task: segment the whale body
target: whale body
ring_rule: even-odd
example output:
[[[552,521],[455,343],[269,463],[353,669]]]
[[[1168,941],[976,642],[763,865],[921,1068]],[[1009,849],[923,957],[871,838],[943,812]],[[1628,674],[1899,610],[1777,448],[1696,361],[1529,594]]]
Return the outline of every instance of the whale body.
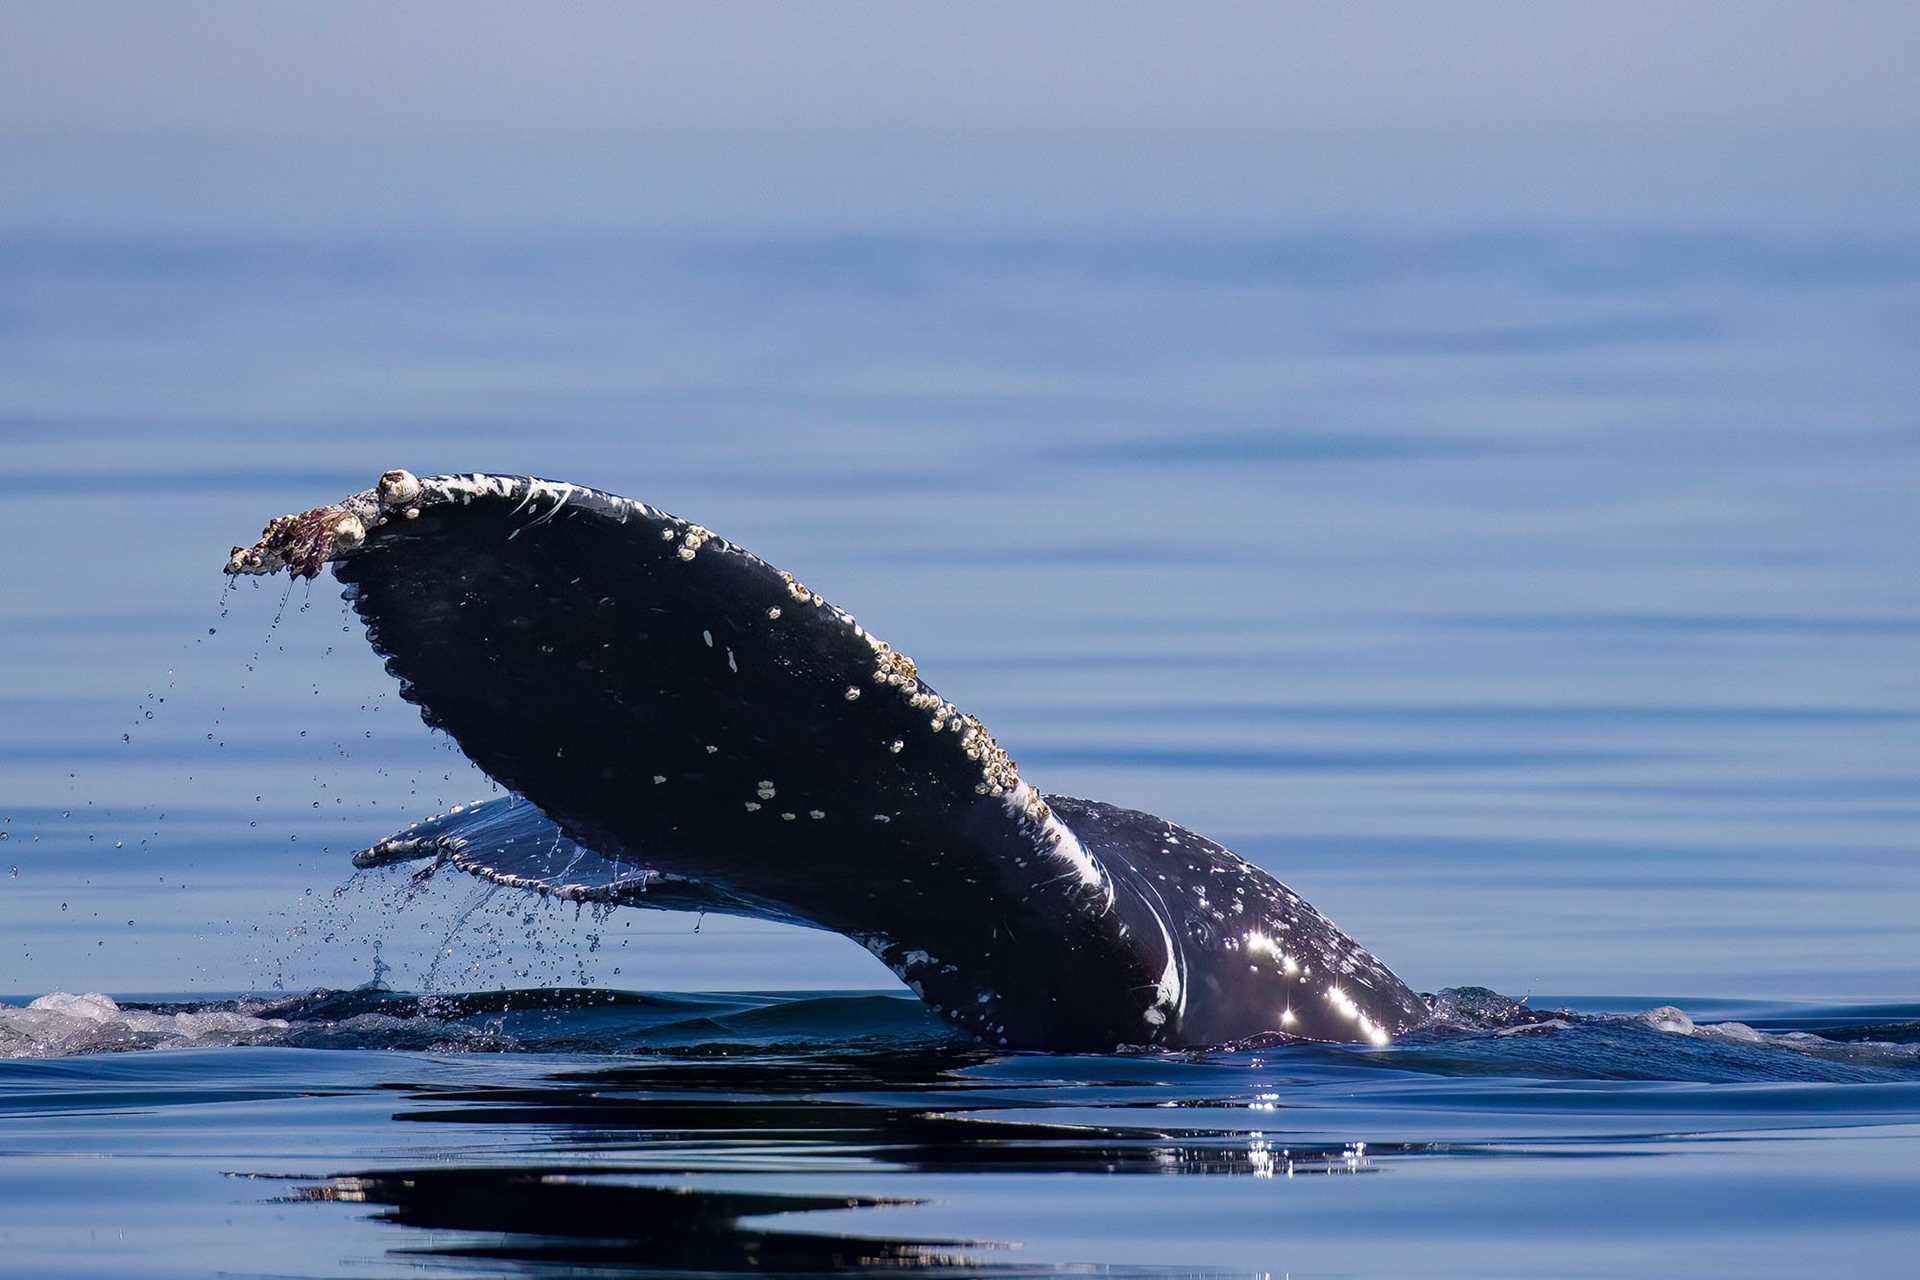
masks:
[[[329,565],[404,697],[510,794],[417,823],[355,856],[361,867],[427,857],[526,891],[624,906],[720,912],[832,930],[865,946],[947,1021],[990,1044],[1047,1051],[1209,1047],[1267,1037],[1382,1043],[1428,1019],[1421,997],[1283,883],[1211,840],[1151,814],[1039,791],[981,722],[939,695],[909,659],[796,578],[695,524],[617,494],[530,477],[472,474],[417,477],[399,470],[351,498],[271,522],[253,546],[233,548],[226,571],[314,576]]]

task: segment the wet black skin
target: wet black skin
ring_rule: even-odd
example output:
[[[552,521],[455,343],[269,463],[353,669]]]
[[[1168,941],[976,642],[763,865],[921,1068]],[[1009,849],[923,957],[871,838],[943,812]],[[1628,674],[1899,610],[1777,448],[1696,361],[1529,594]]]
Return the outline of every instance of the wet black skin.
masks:
[[[909,705],[928,685],[876,683],[877,649],[855,622],[750,554],[665,514],[598,491],[494,477],[485,484],[427,481],[423,494],[333,556],[333,569],[408,701],[514,795],[417,830],[413,857],[453,849],[467,870],[636,905],[725,911],[829,929],[862,941],[947,1019],[994,1045],[1055,1050],[1210,1046],[1273,1033],[1347,1041],[1401,1032],[1427,1016],[1418,996],[1277,880],[1211,841],[1151,815],[1068,797],[1045,798],[1094,865],[1001,795],[940,710]]]

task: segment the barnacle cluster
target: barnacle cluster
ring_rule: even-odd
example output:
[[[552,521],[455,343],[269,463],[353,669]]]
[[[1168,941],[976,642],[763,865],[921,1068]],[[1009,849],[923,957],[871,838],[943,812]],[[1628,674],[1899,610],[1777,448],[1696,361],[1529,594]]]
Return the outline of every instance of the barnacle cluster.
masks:
[[[929,713],[929,725],[935,733],[951,732],[957,735],[962,752],[981,767],[981,778],[974,788],[977,794],[1003,798],[1017,795],[1022,813],[1033,822],[1045,822],[1051,811],[1037,791],[1022,786],[1017,765],[980,721],[929,689],[920,679],[914,659],[858,626],[852,616],[835,609],[834,613],[871,647],[874,664],[870,674],[872,684],[896,689],[910,708]],[[781,569],[780,575],[792,600],[817,606],[825,605],[824,598],[807,588],[790,573]],[[862,696],[858,685],[848,685],[844,691],[846,701],[856,701]],[[898,738],[887,743],[889,752],[899,754],[906,744]],[[767,609],[768,618],[775,621],[782,615],[778,605]]]
[[[341,501],[297,514],[282,515],[270,521],[252,547],[232,547],[225,572],[231,575],[270,575],[284,569],[295,578],[315,578],[337,551],[354,549],[365,540],[370,526],[386,523],[388,510],[403,508],[406,518],[416,518],[423,484],[408,471],[397,470],[384,473],[374,488]]]
[[[687,525],[682,538],[682,544],[677,550],[678,557],[684,561],[692,561],[700,550],[712,537],[711,531],[697,525]],[[673,535],[673,530],[666,530],[669,540]]]
[[[786,584],[789,596],[796,601],[805,604],[811,604],[817,607],[825,604],[824,598],[808,589],[805,585],[799,582],[791,572],[780,569],[779,574]],[[769,618],[775,618],[779,616],[778,606],[769,609]]]
[[[225,571],[229,574],[272,574],[285,567],[292,577],[314,579],[331,557],[335,548],[350,549],[364,540],[367,529],[361,519],[343,507],[331,505],[296,514],[277,516],[266,525],[258,541],[251,547],[233,546]]]
[[[936,733],[950,731],[959,735],[960,747],[969,759],[981,765],[981,780],[975,787],[977,794],[1005,797],[1021,786],[1017,765],[977,718],[964,712],[920,683],[915,660],[869,633],[866,637],[875,654],[872,682],[897,688],[911,708],[931,712],[930,726]],[[1042,799],[1029,789],[1030,799],[1022,806],[1028,817],[1041,822],[1050,812]],[[897,752],[901,745],[896,741],[889,748]]]

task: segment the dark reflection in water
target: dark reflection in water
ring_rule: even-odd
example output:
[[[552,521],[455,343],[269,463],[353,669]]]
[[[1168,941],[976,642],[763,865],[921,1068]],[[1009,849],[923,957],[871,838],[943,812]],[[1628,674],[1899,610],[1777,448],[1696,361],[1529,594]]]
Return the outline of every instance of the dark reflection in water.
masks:
[[[747,1225],[743,1219],[885,1205],[887,1201],[856,1197],[731,1192],[629,1185],[618,1182],[620,1170],[561,1166],[502,1170],[419,1169],[340,1177],[298,1190],[296,1199],[385,1205],[380,1220],[414,1228],[484,1234],[488,1239],[407,1247],[407,1253],[517,1263],[535,1275],[553,1268],[583,1267],[646,1271],[668,1269],[697,1271],[758,1270],[814,1272],[958,1266],[971,1261],[958,1250],[961,1243],[796,1233]]]
[[[662,1182],[694,1175],[814,1172],[830,1184],[833,1173],[1295,1176],[1373,1173],[1375,1155],[1440,1150],[1425,1144],[1269,1143],[1256,1133],[1137,1123],[1143,1108],[1172,1119],[1182,1107],[1244,1109],[1248,1101],[1233,1097],[1139,1098],[1142,1080],[1086,1074],[1084,1062],[1035,1096],[1019,1097],[1012,1081],[968,1074],[996,1062],[993,1054],[962,1047],[834,1053],[696,1056],[560,1074],[519,1086],[450,1087],[397,1082],[384,1085],[407,1099],[393,1121],[498,1128],[538,1137],[545,1147],[591,1151],[593,1160],[457,1168],[415,1167],[343,1173],[299,1188],[294,1201],[381,1205],[379,1221],[460,1236],[394,1246],[398,1252],[515,1264],[536,1275],[559,1269],[823,1272],[904,1268],[1049,1275],[1086,1268],[1023,1265],[1005,1259],[1006,1242],[844,1233],[824,1224],[790,1231],[765,1220],[836,1210],[870,1210],[922,1203],[912,1198],[736,1190]],[[1051,1110],[1064,1100],[1081,1107],[1115,1108],[1136,1123],[1108,1125],[1017,1118],[1019,1111]]]
[[[1078,1072],[1040,1088],[965,1076],[960,1069],[991,1062],[986,1054],[875,1053],[797,1063],[775,1055],[741,1062],[663,1063],[560,1076],[526,1088],[439,1089],[397,1084],[418,1105],[395,1112],[395,1121],[509,1126],[540,1131],[547,1144],[618,1152],[641,1168],[695,1171],[788,1170],[831,1162],[919,1173],[1269,1174],[1274,1161],[1250,1156],[1248,1132],[1151,1123],[1152,1116],[1172,1119],[1184,1108],[1247,1108],[1245,1097],[1174,1096],[1164,1089],[1143,1097],[1143,1081],[1101,1081]],[[1363,1147],[1336,1143],[1288,1147],[1277,1172],[1353,1171]],[[1113,1124],[1018,1119],[1020,1111],[1051,1113],[1064,1103],[1093,1114],[1112,1111]]]
[[[463,1234],[459,1240],[397,1246],[395,1252],[516,1263],[530,1275],[577,1266],[640,1271],[832,1271],[959,1268],[1028,1274],[1086,1273],[1085,1265],[1021,1266],[993,1255],[1009,1247],[1006,1242],[923,1239],[776,1229],[763,1224],[767,1219],[837,1210],[887,1208],[917,1201],[844,1195],[732,1191],[635,1183],[635,1177],[659,1177],[656,1170],[596,1164],[452,1169],[428,1167],[342,1175],[298,1188],[291,1201],[380,1205],[379,1221],[406,1227]],[[1258,1167],[1159,1145],[1141,1148],[1066,1145],[1042,1167],[1053,1172],[1271,1173],[1267,1160]],[[1334,1151],[1269,1153],[1287,1175],[1371,1172],[1367,1158],[1354,1146]]]

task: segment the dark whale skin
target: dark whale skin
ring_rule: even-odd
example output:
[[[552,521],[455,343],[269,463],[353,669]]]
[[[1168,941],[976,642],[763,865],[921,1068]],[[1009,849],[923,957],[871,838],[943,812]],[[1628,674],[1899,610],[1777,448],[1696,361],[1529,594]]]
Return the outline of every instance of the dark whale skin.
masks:
[[[405,698],[513,795],[439,818],[381,843],[362,862],[442,855],[469,871],[524,888],[632,905],[731,912],[828,929],[858,940],[950,1022],[992,1044],[1051,1051],[1205,1047],[1270,1036],[1381,1043],[1428,1017],[1420,997],[1282,883],[1206,838],[1150,814],[1036,791],[980,722],[939,697],[908,660],[792,577],[698,526],[612,493],[526,477],[444,476],[417,480],[402,471],[342,503],[275,523],[253,550],[235,548],[231,572],[331,566]],[[299,533],[297,555],[273,543],[276,525]]]

